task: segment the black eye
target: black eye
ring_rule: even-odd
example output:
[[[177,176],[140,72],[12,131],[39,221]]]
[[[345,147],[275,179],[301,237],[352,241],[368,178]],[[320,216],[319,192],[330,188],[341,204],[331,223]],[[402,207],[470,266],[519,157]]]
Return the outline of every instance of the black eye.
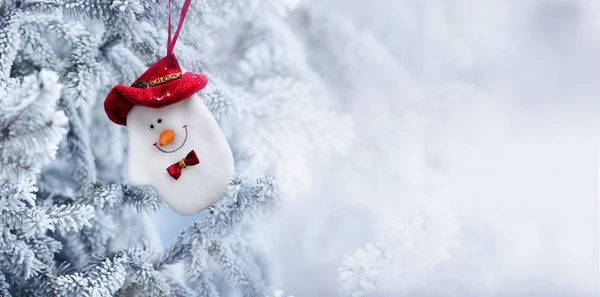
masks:
[[[150,128],[153,129],[154,127],[154,125],[150,125]]]
[[[162,122],[162,119],[158,119],[157,122],[160,123]]]

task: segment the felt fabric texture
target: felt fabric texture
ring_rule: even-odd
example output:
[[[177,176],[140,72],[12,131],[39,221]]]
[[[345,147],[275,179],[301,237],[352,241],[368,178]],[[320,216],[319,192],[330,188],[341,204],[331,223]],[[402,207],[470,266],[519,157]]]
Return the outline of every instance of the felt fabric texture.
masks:
[[[189,98],[161,108],[154,108],[142,106],[134,106],[127,116],[127,122],[129,142],[128,167],[128,176],[130,184],[145,185],[151,185],[156,189],[165,203],[174,210],[183,215],[192,215],[198,213],[219,200],[223,198],[223,191],[230,182],[234,171],[233,157],[230,147],[217,122],[196,93]],[[187,158],[193,149],[200,162],[193,166],[189,166],[183,169],[178,179],[173,178],[166,169],[180,160]],[[160,134],[166,130],[172,130],[175,136],[173,141],[163,146],[158,145]]]
[[[174,54],[169,54],[156,62],[147,69],[131,86],[119,85],[114,86],[107,96],[104,102],[105,111],[109,119],[115,123],[121,125],[127,125],[127,116],[130,110],[135,106],[143,106],[153,108],[161,108],[182,101],[204,88],[208,84],[208,79],[204,75],[191,72],[184,73],[182,77],[175,79],[159,85],[143,88],[135,87],[139,81],[149,82],[161,77],[182,72],[181,68],[177,59]]]

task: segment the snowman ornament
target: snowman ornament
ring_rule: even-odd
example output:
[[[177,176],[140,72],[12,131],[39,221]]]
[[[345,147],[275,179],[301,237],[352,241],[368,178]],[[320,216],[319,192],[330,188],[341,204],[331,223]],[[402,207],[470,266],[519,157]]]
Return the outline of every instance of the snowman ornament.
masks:
[[[172,41],[170,31],[167,46],[167,55],[150,66],[131,86],[115,85],[105,99],[104,106],[108,118],[116,124],[127,126],[129,143],[128,168],[129,183],[140,185],[151,185],[157,190],[164,202],[181,215],[192,215],[198,213],[222,198],[224,190],[231,180],[234,170],[232,152],[218,124],[197,93],[207,85],[208,81],[204,75],[191,72],[182,72],[179,62],[173,53],[173,48],[183,21],[182,17]],[[187,0],[181,15],[185,17],[189,0]]]

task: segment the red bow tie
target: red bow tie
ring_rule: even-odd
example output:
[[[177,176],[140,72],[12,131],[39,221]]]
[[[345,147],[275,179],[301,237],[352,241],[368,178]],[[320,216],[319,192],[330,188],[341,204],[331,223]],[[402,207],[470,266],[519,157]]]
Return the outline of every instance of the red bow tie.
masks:
[[[193,166],[198,164],[201,163],[193,149],[188,154],[184,159],[179,160],[179,162],[173,164],[168,167],[167,170],[170,176],[177,180],[181,175],[182,171],[182,169],[187,167],[188,166]]]

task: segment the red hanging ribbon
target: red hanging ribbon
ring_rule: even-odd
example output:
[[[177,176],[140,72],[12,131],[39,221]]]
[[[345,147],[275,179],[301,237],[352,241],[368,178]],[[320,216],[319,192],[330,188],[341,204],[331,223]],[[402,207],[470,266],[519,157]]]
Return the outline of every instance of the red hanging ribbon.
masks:
[[[191,0],[185,0],[180,14],[179,22],[177,28],[173,37],[172,38],[171,31],[171,0],[168,0],[168,34],[167,51],[167,55],[171,55],[172,53],[182,27],[185,18],[189,8]]]

